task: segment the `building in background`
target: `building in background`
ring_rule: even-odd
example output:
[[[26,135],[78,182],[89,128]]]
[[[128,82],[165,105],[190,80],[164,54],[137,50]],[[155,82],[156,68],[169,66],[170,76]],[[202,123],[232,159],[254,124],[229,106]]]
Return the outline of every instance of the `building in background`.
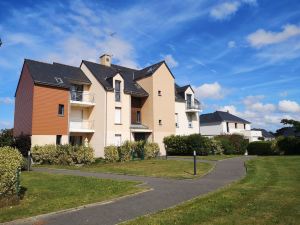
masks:
[[[251,123],[248,121],[231,114],[227,111],[228,112],[219,111],[217,111],[213,113],[204,114],[200,115],[200,134],[204,136],[213,137],[218,135],[229,134],[238,134],[242,135],[251,142],[254,141],[258,141],[262,136],[262,132],[260,131],[251,130]]]
[[[275,136],[269,132],[264,129],[255,128],[251,129],[254,131],[261,131],[262,133],[262,138],[260,138],[261,140],[270,141],[274,140],[275,138]]]
[[[96,63],[83,60],[80,67],[76,67],[55,63],[51,64],[25,59],[15,95],[14,137],[22,134],[31,136],[32,145],[57,144],[69,143],[73,145],[80,145],[86,142],[95,149],[96,157],[104,156],[104,147],[112,144],[119,145],[126,140],[145,140],[159,143],[162,155],[166,154],[163,143],[163,137],[174,134],[186,134],[199,133],[199,120],[200,104],[194,96],[194,92],[189,85],[181,87],[175,84],[175,78],[165,62],[160,62],[139,70],[112,64],[110,55],[105,54],[100,57],[100,62]]]

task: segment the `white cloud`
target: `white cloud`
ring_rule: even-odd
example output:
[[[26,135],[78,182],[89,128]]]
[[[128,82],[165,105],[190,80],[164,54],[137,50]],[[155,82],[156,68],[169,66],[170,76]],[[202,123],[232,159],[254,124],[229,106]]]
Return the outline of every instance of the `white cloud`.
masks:
[[[241,113],[237,111],[237,108],[233,105],[226,105],[224,106],[219,108],[218,110],[226,112],[228,111],[230,113],[234,115],[239,116]]]
[[[207,83],[195,88],[194,87],[195,94],[198,99],[221,99],[225,96],[227,91],[223,88],[221,86],[218,82],[213,82],[215,83]]]
[[[253,111],[256,112],[272,112],[276,110],[276,106],[273,104],[267,103],[265,104],[260,101],[265,97],[262,95],[258,95],[256,96],[248,96],[242,100],[247,110]]]
[[[221,3],[216,5],[211,9],[209,14],[210,14],[211,17],[217,20],[221,20],[229,18],[232,15],[236,13],[243,4],[254,5],[256,5],[256,0],[237,0],[235,1],[230,1]]]
[[[296,113],[300,112],[300,106],[297,102],[288,100],[283,100],[278,103],[278,107],[280,111],[290,113]]]
[[[250,33],[247,37],[247,41],[251,44],[251,46],[259,48],[260,47],[264,46],[278,43],[283,42],[294,36],[300,35],[300,27],[295,25],[290,24],[286,24],[288,25],[283,26],[283,30],[281,32],[277,32],[267,31],[263,29],[260,29],[251,34]]]
[[[169,67],[172,68],[173,68],[177,67],[179,63],[177,62],[171,54],[168,54],[164,56],[164,59]]]
[[[235,48],[236,46],[236,42],[234,41],[229,41],[227,44],[228,48]]]
[[[0,105],[1,103],[6,104],[14,104],[14,98],[8,97],[0,97]]]

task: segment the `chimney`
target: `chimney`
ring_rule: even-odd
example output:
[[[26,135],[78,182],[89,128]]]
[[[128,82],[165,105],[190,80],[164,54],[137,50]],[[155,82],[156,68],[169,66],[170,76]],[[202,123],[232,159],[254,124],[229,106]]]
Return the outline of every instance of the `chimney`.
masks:
[[[102,54],[104,55],[100,56],[100,64],[103,65],[110,67],[111,65],[111,55],[107,54]]]

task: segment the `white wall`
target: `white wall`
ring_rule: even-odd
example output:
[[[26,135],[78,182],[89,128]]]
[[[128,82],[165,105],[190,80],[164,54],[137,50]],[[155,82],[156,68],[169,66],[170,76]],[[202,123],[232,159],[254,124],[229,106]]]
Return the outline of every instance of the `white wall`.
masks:
[[[214,136],[222,134],[224,129],[224,124],[220,123],[214,123],[206,124],[202,124],[200,120],[200,134],[204,136]],[[225,125],[225,130],[226,128],[226,123]]]
[[[56,135],[32,135],[31,138],[31,144],[32,146],[39,145],[54,144],[55,146],[56,142]],[[62,135],[61,144],[68,144],[69,135]]]
[[[199,133],[199,117],[198,112],[188,113],[186,113],[186,109],[185,102],[175,102],[175,116],[177,112],[178,118],[178,127],[176,127],[176,135],[187,135],[197,133]],[[188,114],[190,114],[192,118],[192,128],[189,128],[188,124],[189,124],[188,118]]]

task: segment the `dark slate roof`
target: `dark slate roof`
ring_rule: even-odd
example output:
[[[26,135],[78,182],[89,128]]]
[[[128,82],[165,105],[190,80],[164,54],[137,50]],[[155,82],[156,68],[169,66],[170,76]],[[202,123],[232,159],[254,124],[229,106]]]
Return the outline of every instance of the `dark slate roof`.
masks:
[[[40,84],[58,87],[65,88],[70,88],[71,83],[78,82],[87,84],[91,84],[90,80],[87,77],[79,67],[75,67],[57,63],[50,64],[48,63],[40,62],[28,59],[25,59],[24,63],[28,66],[29,71],[35,84]],[[57,82],[56,78],[60,78],[62,81],[62,83]]]
[[[193,90],[191,86],[190,85],[180,86],[177,84],[175,84],[175,101],[180,102],[185,102],[185,96],[184,94],[186,90],[190,87]],[[201,103],[195,98],[194,97],[194,101],[199,104]]]
[[[247,121],[229,113],[230,112],[217,111],[213,113],[204,114],[200,115],[200,124],[221,122],[225,121],[227,122],[231,122],[244,123],[249,124],[251,123]]]
[[[96,78],[103,86],[107,91],[113,91],[113,85],[110,79],[119,73],[123,78],[124,80],[124,92],[131,95],[135,96],[144,97],[148,96],[148,93],[135,81],[143,76],[142,75],[145,77],[148,74],[144,75],[142,74],[146,71],[133,69],[112,64],[110,67],[106,66],[96,63],[83,60],[83,62],[93,74]],[[154,71],[158,68],[154,67],[156,68]]]
[[[262,132],[262,136],[266,138],[275,138],[274,135],[273,135],[269,132],[264,129],[254,128],[251,130],[256,131],[261,131]]]

